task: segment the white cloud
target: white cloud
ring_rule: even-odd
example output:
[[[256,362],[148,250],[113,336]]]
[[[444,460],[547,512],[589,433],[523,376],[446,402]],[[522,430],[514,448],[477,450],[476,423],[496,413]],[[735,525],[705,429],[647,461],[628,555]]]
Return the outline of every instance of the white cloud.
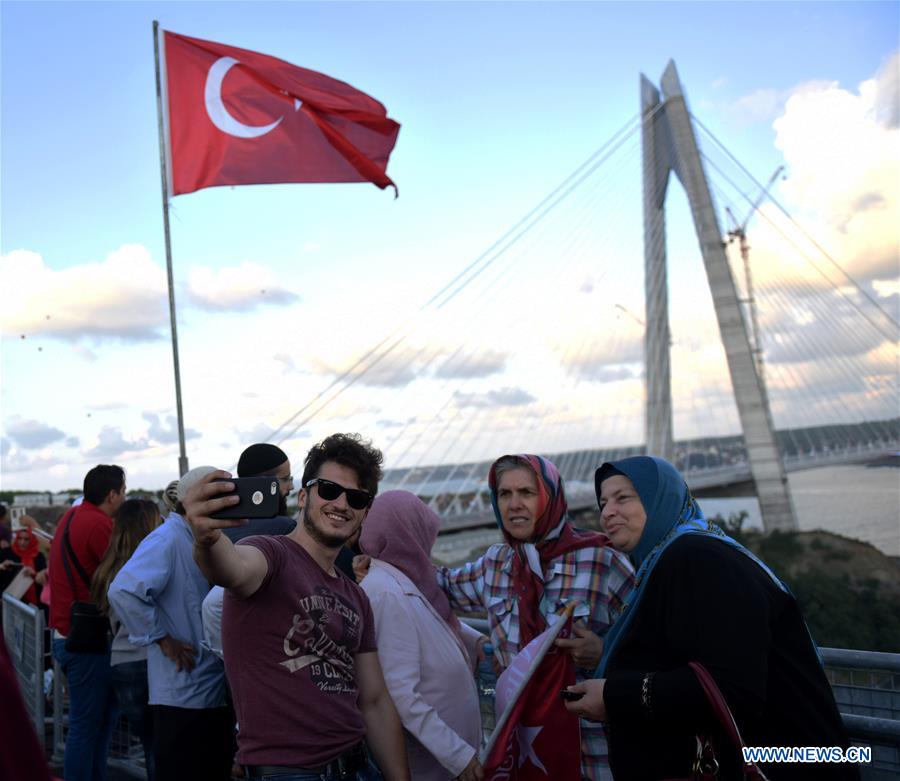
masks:
[[[94,411],[117,411],[127,409],[128,405],[123,402],[106,402],[102,403],[87,404],[87,409]]]
[[[441,378],[471,379],[476,378],[484,378],[503,371],[508,357],[506,353],[492,350],[485,350],[473,355],[467,356],[462,360],[448,360],[442,363],[435,372],[435,376]]]
[[[0,325],[4,331],[32,336],[39,334],[69,340],[87,336],[98,338],[113,337],[128,340],[156,339],[167,322],[166,289],[165,273],[153,261],[148,250],[139,244],[124,245],[109,254],[105,260],[57,270],[47,267],[39,254],[26,250],[15,250],[0,258],[0,286],[5,292],[5,303],[0,312]]]
[[[896,345],[886,343],[862,356],[856,363],[856,370],[851,372],[839,363],[813,360],[796,363],[788,367],[781,365],[767,365],[766,376],[775,417],[789,421],[790,427],[820,424],[824,421],[844,419],[868,420],[893,418],[897,413],[897,375],[898,355]],[[797,396],[803,396],[803,404],[797,404]]]
[[[27,453],[17,447],[7,437],[1,437],[0,442],[0,461],[4,473],[18,473],[43,475],[64,465],[64,461],[54,449],[47,449],[34,453]]]
[[[483,393],[466,393],[457,391],[454,395],[454,399],[458,407],[502,407],[528,405],[537,400],[534,396],[521,388],[511,387],[506,387],[494,390]]]
[[[564,353],[561,362],[569,375],[584,380],[603,382],[616,382],[641,376],[643,357],[643,336],[632,328],[629,323],[616,334],[615,340],[611,338],[591,345],[581,351]]]
[[[143,412],[141,416],[145,426],[135,426],[133,430],[127,433],[121,425],[104,425],[87,441],[87,446],[82,453],[87,460],[106,460],[127,459],[135,455],[148,457],[170,452],[178,441],[177,421],[174,415],[162,415],[156,412]],[[201,439],[200,432],[190,427],[185,427],[185,441]]]
[[[96,436],[96,442],[83,453],[87,458],[101,460],[106,459],[113,460],[127,453],[144,451],[150,447],[150,443],[146,437],[132,438],[126,438],[122,431],[121,427],[104,426]]]
[[[760,88],[746,95],[740,97],[725,106],[725,112],[740,123],[749,123],[769,121],[778,115],[788,94],[786,91],[769,88]]]
[[[900,261],[897,227],[900,223],[900,131],[892,119],[896,112],[894,104],[883,94],[890,77],[884,74],[896,71],[898,59],[896,53],[881,74],[860,84],[857,90],[844,89],[836,83],[803,85],[795,89],[787,100],[783,114],[775,120],[776,145],[783,153],[789,175],[781,190],[796,216],[821,245],[825,246],[852,276],[864,280],[896,278]]]
[[[383,429],[401,428],[409,424],[413,419],[406,420],[406,421],[387,419],[380,419],[375,422],[377,426]]]
[[[894,52],[873,77],[859,84],[855,89],[843,87],[837,82],[811,81],[788,90],[760,89],[739,99],[725,109],[734,116],[751,121],[774,118],[775,146],[782,151],[788,174],[778,193],[805,231],[830,253],[847,272],[859,281],[895,281],[900,267],[900,103],[900,53]],[[761,218],[754,219],[752,260],[761,286],[776,282],[773,277],[802,279],[805,286],[815,288],[829,285],[816,271],[800,262],[794,270],[785,269],[785,256],[800,251],[819,261],[837,284],[846,282],[804,235],[787,225],[772,204],[763,204]],[[765,223],[766,218],[779,223],[793,247],[786,246],[785,239]]]
[[[245,262],[238,266],[213,269],[208,267],[195,267],[190,270],[187,293],[190,302],[199,308],[209,311],[249,311],[261,306],[291,304],[299,300],[299,296],[278,284],[272,271],[255,263]]]
[[[259,423],[252,427],[238,430],[238,441],[244,443],[242,449],[254,443],[265,442],[270,442],[273,436],[274,430],[273,426],[263,423]]]
[[[748,230],[756,297],[776,423],[841,420],[844,410],[883,410],[890,407],[886,386],[892,388],[894,409],[897,403],[896,328],[889,318],[898,316],[900,251],[900,132],[895,121],[898,54],[894,54],[877,75],[853,88],[822,82],[803,84],[790,91],[780,116],[774,121],[776,145],[783,153],[789,177],[777,185],[777,196],[803,230],[790,223],[771,202],[764,203]],[[815,387],[821,399],[812,404],[804,388]],[[735,270],[741,267],[734,244],[729,250]],[[852,286],[840,268],[858,282],[865,293]],[[890,351],[890,358],[875,361],[872,355]],[[873,306],[864,293],[877,301],[882,311]],[[737,279],[743,288],[743,271],[737,271]],[[839,268],[821,252],[823,246]],[[893,360],[893,374],[883,368]]]
[[[288,353],[277,353],[273,355],[273,359],[284,367],[284,371],[287,372],[296,370],[296,364],[293,358]]]
[[[24,419],[16,414],[6,420],[4,426],[6,435],[22,449],[37,450],[43,448],[52,443],[67,439],[66,433],[51,425],[32,419]]]
[[[876,77],[874,114],[877,120],[887,127],[896,128],[900,127],[900,52],[895,52],[885,63]]]
[[[457,344],[446,343],[441,340],[424,345],[404,341],[395,347],[388,346],[360,362],[358,357],[340,359],[334,362],[313,355],[310,360],[319,373],[340,376],[347,372],[347,377],[369,387],[397,388],[403,387],[417,380],[432,376],[441,379],[455,379],[462,380],[488,377],[502,372],[505,368],[508,356],[505,352]]]
[[[158,413],[144,412],[141,417],[149,424],[147,434],[149,440],[161,444],[170,444],[178,442],[177,418],[173,415],[167,415],[164,421]],[[194,439],[200,437],[200,433],[189,427],[185,427],[184,435],[186,440]]]
[[[125,341],[153,340],[167,337],[169,322],[167,283],[164,268],[154,262],[148,249],[140,244],[127,244],[108,254],[105,260],[56,269],[48,267],[40,254],[24,249],[15,250],[0,258],[0,287],[9,294],[0,314],[0,327],[4,332],[25,337],[44,336],[70,341],[114,339]],[[238,266],[212,269],[202,267],[191,269],[185,297],[177,297],[181,306],[190,305],[209,311],[247,311],[263,305],[284,305],[297,302],[298,296],[277,283],[272,272],[257,264],[245,263]],[[82,343],[73,348],[87,362],[96,362],[97,354]]]
[[[403,346],[390,352],[383,351],[361,362],[351,359],[337,364],[315,357],[311,357],[312,363],[321,374],[340,376],[346,374],[346,379],[358,381],[367,386],[396,388],[406,386],[417,378],[415,364],[420,352],[411,346]]]
[[[873,283],[873,287],[877,295],[883,298],[888,298],[900,295],[900,279],[894,279],[892,280],[875,280]]]

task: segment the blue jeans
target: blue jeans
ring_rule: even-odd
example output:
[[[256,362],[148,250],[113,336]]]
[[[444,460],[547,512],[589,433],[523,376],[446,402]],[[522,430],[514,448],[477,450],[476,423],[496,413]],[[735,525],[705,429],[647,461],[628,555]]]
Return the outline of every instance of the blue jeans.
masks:
[[[324,775],[319,773],[307,772],[301,772],[288,775],[267,775],[252,777],[264,781],[333,781],[336,777],[332,775]],[[383,776],[380,771],[370,759],[368,767],[359,771],[354,775],[344,781],[384,781]]]
[[[64,762],[64,776],[66,781],[107,781],[107,757],[111,735],[117,713],[114,691],[112,685],[109,653],[103,654],[71,653],[65,649],[65,640],[53,639],[53,655],[65,674],[68,683],[69,701],[69,719]]]
[[[155,781],[155,774],[153,750],[153,727],[152,716],[148,703],[148,695],[147,660],[143,660],[113,665],[111,675],[116,698],[122,714],[127,718],[131,731],[140,738],[144,752],[146,773],[148,781]]]

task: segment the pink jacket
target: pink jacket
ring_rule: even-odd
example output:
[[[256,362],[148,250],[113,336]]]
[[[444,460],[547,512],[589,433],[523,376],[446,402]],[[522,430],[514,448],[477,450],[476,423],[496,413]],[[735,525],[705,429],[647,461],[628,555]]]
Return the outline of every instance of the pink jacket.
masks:
[[[482,737],[479,702],[470,659],[474,659],[474,648],[479,634],[463,625],[467,640],[471,639],[472,653],[467,651],[454,633],[407,576],[388,563],[373,558],[369,573],[360,584],[370,600],[375,619],[378,653],[386,683],[399,713],[405,732],[412,781],[446,781],[457,777],[465,768],[480,747]]]

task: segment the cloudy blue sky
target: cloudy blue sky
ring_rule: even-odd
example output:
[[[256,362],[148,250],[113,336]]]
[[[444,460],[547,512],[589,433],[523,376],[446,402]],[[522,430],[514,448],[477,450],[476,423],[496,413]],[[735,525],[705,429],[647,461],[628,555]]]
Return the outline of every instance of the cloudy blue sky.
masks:
[[[402,127],[388,170],[401,196],[366,185],[289,185],[210,189],[172,200],[172,230],[188,449],[191,462],[231,465],[244,445],[276,434],[297,463],[314,439],[337,429],[362,431],[386,450],[389,465],[484,457],[521,447],[546,450],[641,441],[640,325],[642,310],[639,137],[633,135],[579,195],[440,310],[420,308],[638,112],[638,74],[657,80],[671,57],[676,61],[693,112],[760,181],[784,163],[789,175],[772,192],[887,313],[897,314],[898,221],[898,4],[884,3],[276,3],[4,2],[0,8],[0,159],[2,194],[0,217],[2,487],[9,489],[74,487],[96,462],[122,463],[132,485],[158,488],[177,475],[173,385],[166,296],[151,25],[273,55],[349,82],[380,100]],[[837,317],[801,249],[786,260],[787,227],[767,202],[754,241],[763,320],[772,359],[770,382],[778,425],[855,420],[896,414],[896,346],[889,321],[874,312],[856,329],[858,291],[835,276],[848,312]],[[669,231],[672,289],[677,435],[732,433],[736,421],[699,262],[683,203],[674,192]],[[392,332],[403,337],[393,352],[326,407],[315,401],[371,346]],[[729,191],[724,169],[714,194],[744,215],[748,179]],[[824,362],[830,348],[842,358]]]

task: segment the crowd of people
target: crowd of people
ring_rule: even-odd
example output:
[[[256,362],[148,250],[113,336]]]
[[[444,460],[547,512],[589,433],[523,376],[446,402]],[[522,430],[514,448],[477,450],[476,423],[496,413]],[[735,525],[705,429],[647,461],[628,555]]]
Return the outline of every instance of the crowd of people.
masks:
[[[564,483],[553,462],[534,454],[503,455],[492,464],[487,481],[502,541],[462,567],[435,566],[431,555],[441,519],[413,493],[379,490],[383,455],[357,434],[333,434],[309,449],[297,487],[287,454],[272,444],[253,444],[239,456],[238,477],[269,476],[280,485],[278,516],[250,521],[216,517],[239,502],[230,473],[209,466],[192,469],[165,488],[163,515],[155,501],[126,498],[125,472],[118,466],[98,465],[85,476],[83,501],[64,514],[42,561],[39,541],[0,522],[0,577],[27,567],[36,590],[22,596],[38,603],[47,584],[53,655],[65,675],[70,705],[64,764],[65,781],[105,781],[111,730],[120,711],[142,741],[149,781],[245,778],[291,780],[480,781],[483,734],[474,671],[489,647],[498,674],[568,606],[574,617],[571,633],[555,641],[557,652],[570,656],[577,680],[564,692],[567,708],[579,717],[582,780],[693,778],[714,744],[722,778],[740,777],[743,760],[723,736],[695,667],[701,665],[721,691],[748,746],[849,746],[848,739],[815,647],[791,592],[763,562],[707,521],[676,468],[662,459],[640,456],[599,465],[595,480],[602,532],[575,528],[567,512]],[[858,779],[854,764],[781,763],[762,767],[769,779]],[[95,620],[108,621],[109,643],[88,651],[76,636]],[[489,637],[472,630],[457,614],[486,615]],[[286,498],[297,489],[298,518],[288,518]]]

